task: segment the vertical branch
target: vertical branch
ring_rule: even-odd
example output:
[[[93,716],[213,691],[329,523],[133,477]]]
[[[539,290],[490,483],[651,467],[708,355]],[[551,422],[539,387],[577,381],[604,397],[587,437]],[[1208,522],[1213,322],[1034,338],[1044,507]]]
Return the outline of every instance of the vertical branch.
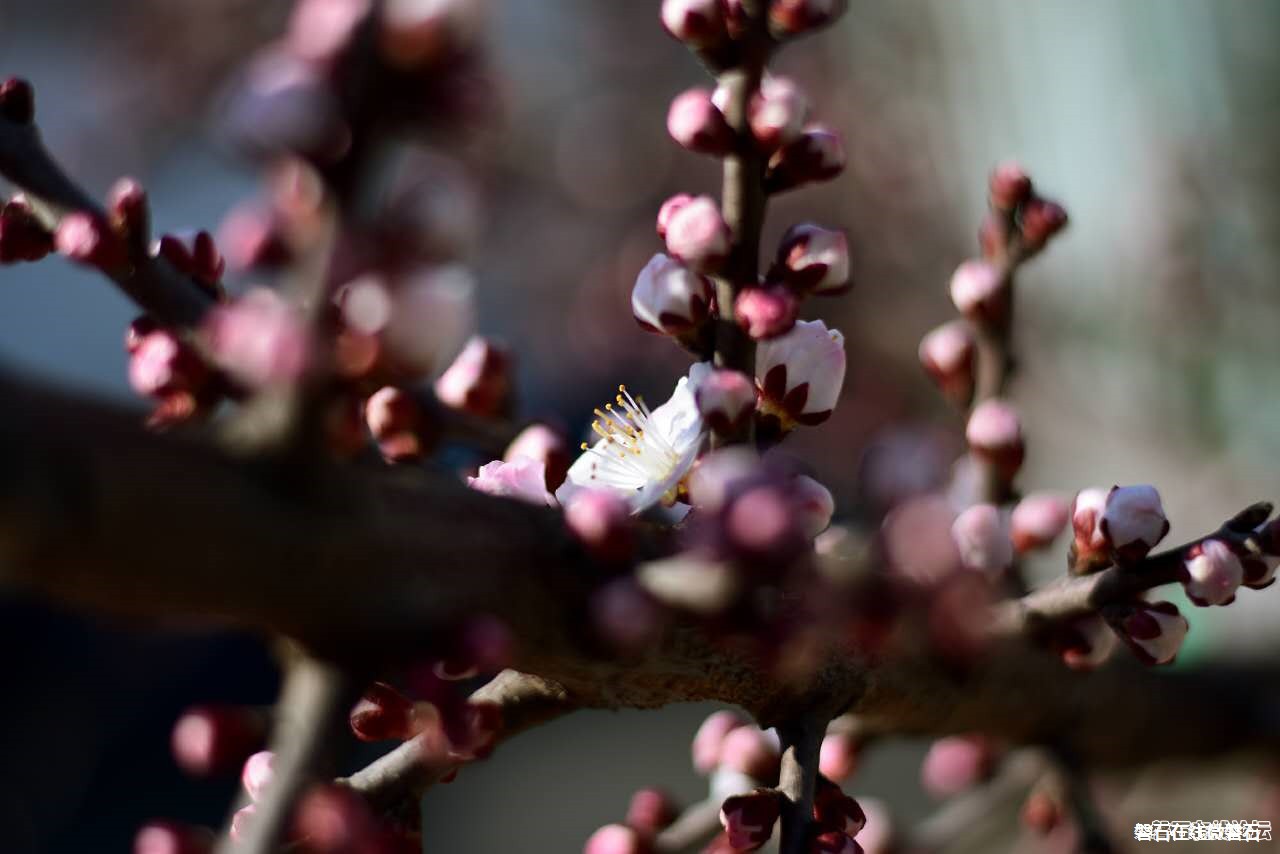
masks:
[[[826,731],[826,716],[809,714],[777,728],[783,745],[778,790],[784,798],[781,815],[781,829],[780,854],[804,854],[809,840],[817,778],[821,743]]]

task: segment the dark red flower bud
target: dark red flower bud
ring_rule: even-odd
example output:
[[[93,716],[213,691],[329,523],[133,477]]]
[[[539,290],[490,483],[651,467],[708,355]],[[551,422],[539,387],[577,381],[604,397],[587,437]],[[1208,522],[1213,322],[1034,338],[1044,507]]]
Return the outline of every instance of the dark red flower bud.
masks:
[[[780,148],[770,158],[765,179],[766,190],[771,193],[780,193],[810,183],[826,181],[838,176],[845,168],[846,156],[840,134],[834,130],[820,125],[809,125],[798,138]]]
[[[37,261],[49,254],[54,248],[53,236],[37,219],[24,197],[18,195],[0,208],[0,263],[12,263],[22,261]]]
[[[1064,208],[1056,202],[1039,198],[1032,198],[1023,206],[1020,221],[1024,243],[1032,250],[1040,249],[1047,241],[1067,225],[1068,216]]]
[[[996,166],[989,178],[990,204],[998,211],[1011,212],[1030,198],[1032,189],[1031,179],[1018,163],[1007,161]]]
[[[389,740],[405,740],[415,735],[416,725],[413,702],[393,687],[383,682],[374,682],[366,690],[350,714],[349,720],[352,731],[359,740],[371,742]]]
[[[34,120],[34,93],[31,84],[26,80],[14,77],[6,80],[0,84],[0,115],[12,122],[20,124],[28,124]]]
[[[726,832],[729,843],[735,851],[753,851],[763,846],[772,835],[774,825],[779,819],[782,801],[779,793],[771,789],[757,789],[746,794],[731,796],[724,801],[720,813],[720,821]]]

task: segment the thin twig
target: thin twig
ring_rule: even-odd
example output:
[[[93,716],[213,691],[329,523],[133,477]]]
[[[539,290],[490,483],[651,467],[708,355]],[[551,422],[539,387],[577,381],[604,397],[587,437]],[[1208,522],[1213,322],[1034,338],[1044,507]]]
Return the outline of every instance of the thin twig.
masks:
[[[808,714],[777,728],[783,745],[778,789],[784,797],[781,819],[781,833],[780,854],[803,854],[807,849],[812,821],[813,801],[816,790],[820,749],[828,721],[825,715]]]

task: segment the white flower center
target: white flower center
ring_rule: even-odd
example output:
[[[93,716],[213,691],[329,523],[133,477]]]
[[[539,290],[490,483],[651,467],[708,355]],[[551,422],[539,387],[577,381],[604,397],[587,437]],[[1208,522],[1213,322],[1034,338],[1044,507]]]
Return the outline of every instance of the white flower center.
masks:
[[[621,490],[638,490],[649,484],[664,481],[674,473],[681,463],[681,455],[652,423],[650,410],[642,399],[633,398],[624,385],[620,385],[615,402],[594,410],[597,417],[592,423],[592,429],[601,439],[594,445],[582,444],[581,449],[599,458],[591,464],[590,478],[606,486]]]

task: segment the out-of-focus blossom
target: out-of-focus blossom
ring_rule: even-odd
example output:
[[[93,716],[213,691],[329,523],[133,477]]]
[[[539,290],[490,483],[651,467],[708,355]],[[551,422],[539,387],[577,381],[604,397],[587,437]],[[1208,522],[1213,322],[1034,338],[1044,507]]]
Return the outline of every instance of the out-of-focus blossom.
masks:
[[[993,574],[1002,572],[1011,566],[1014,558],[1013,545],[998,508],[994,504],[981,503],[972,506],[960,513],[952,527],[952,533],[962,560],[966,568]]]
[[[476,477],[468,477],[467,483],[470,488],[490,495],[513,498],[537,505],[555,506],[555,500],[547,490],[545,479],[545,467],[542,462],[525,458],[517,458],[510,462],[497,460],[481,466]]]
[[[1010,519],[1011,536],[1015,549],[1020,553],[1041,549],[1050,545],[1066,526],[1070,515],[1070,509],[1064,498],[1048,493],[1033,493],[1025,497],[1015,506]]]
[[[844,231],[824,228],[812,223],[800,223],[789,228],[780,241],[774,271],[785,279],[788,284],[800,290],[821,294],[837,294],[848,290],[850,262],[847,237]]]
[[[204,325],[204,331],[217,362],[227,373],[250,386],[258,387],[295,382],[302,376],[310,360],[310,340],[304,319],[294,306],[269,289],[259,288],[249,292],[234,302],[211,311]]]
[[[962,320],[954,320],[936,328],[922,338],[918,350],[918,356],[923,367],[945,396],[956,406],[966,406],[973,395],[975,384],[975,341],[968,323]]]

